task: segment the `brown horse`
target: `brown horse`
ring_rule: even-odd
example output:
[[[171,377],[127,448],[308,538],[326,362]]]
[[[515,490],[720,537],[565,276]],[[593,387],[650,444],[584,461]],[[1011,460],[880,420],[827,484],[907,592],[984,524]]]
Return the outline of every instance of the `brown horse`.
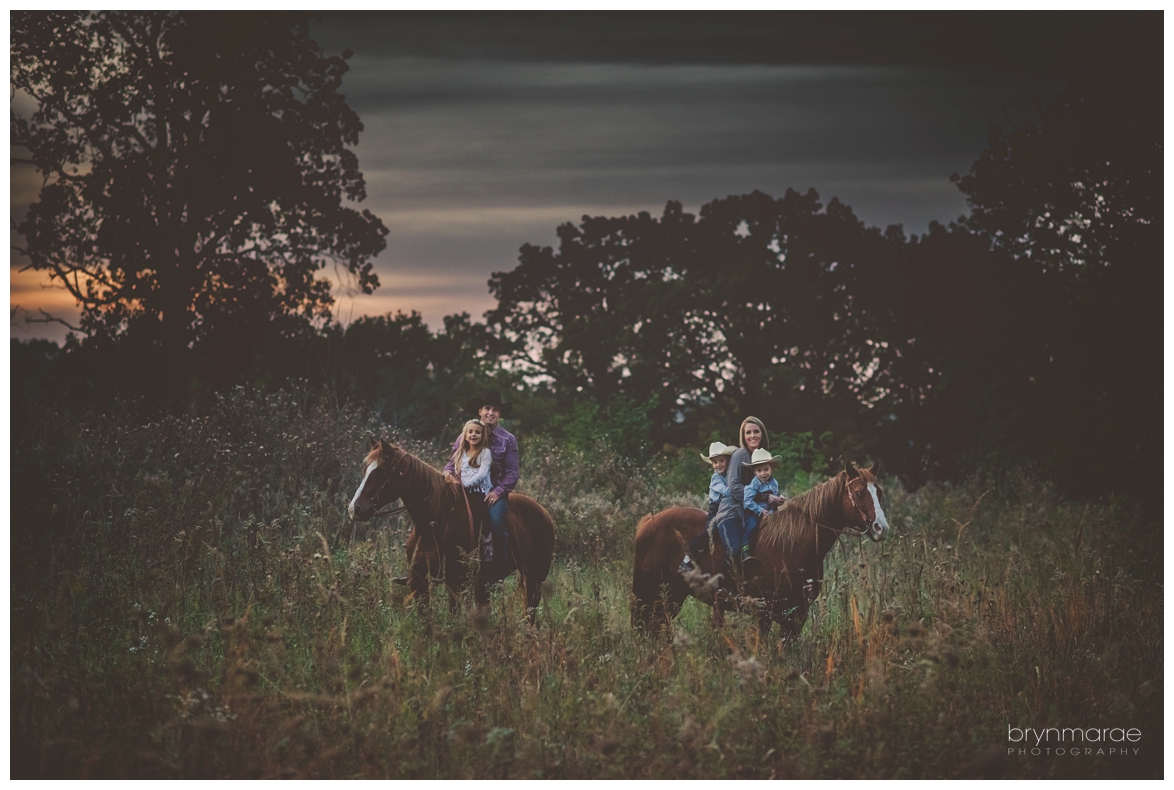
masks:
[[[486,566],[474,578],[467,557],[478,547],[478,538],[463,490],[459,483],[448,483],[440,471],[407,452],[382,440],[372,440],[371,450],[364,460],[365,475],[348,508],[351,518],[361,521],[370,520],[383,505],[402,499],[413,523],[406,545],[409,567],[408,585],[418,601],[428,601],[430,578],[443,579],[450,592],[450,604],[455,608],[457,596],[472,578],[477,604],[482,605],[488,602]],[[507,527],[509,546],[508,565],[495,575],[502,579],[517,570],[525,593],[528,616],[534,623],[542,584],[548,575],[553,556],[554,528],[548,511],[529,497],[511,492],[509,496]]]
[[[881,505],[882,495],[872,468],[857,470],[847,463],[845,471],[786,503],[776,514],[764,516],[752,539],[751,558],[742,566],[743,579],[718,579],[725,552],[718,537],[713,550],[699,559],[699,569],[684,577],[677,569],[691,541],[706,528],[706,511],[677,506],[644,518],[637,526],[632,609],[633,625],[654,628],[666,625],[677,615],[689,594],[715,607],[715,622],[721,622],[721,611],[739,608],[741,600],[753,599],[764,635],[778,621],[787,637],[797,636],[806,620],[809,607],[820,591],[824,559],[840,535],[867,535],[874,541],[883,541],[890,530]]]

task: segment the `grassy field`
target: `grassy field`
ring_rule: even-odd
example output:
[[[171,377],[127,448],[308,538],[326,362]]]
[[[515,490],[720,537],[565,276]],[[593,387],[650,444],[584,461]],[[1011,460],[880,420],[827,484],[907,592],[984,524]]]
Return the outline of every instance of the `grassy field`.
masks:
[[[669,504],[700,504],[705,470],[690,491],[678,485],[691,476],[671,459],[640,467],[603,449],[589,455],[545,450],[551,443],[523,436],[522,490],[546,505],[555,519],[558,543],[536,630],[527,627],[513,580],[493,595],[491,611],[477,613],[466,598],[451,614],[444,591],[420,608],[391,579],[405,571],[402,516],[355,528],[344,518],[370,434],[387,435],[437,465],[445,448],[397,438],[361,416],[326,411],[311,398],[288,394],[258,396],[237,391],[207,416],[145,420],[133,409],[76,421],[45,413],[14,415],[11,529],[11,740],[13,777],[723,778],[1152,777],[1162,776],[1163,619],[1161,523],[1124,502],[1089,504],[1061,500],[1045,482],[1016,471],[908,492],[886,480],[892,537],[881,546],[844,539],[828,558],[824,591],[799,640],[762,639],[751,617],[733,616],[715,632],[707,608],[692,600],[669,632],[651,636],[630,629],[628,607],[635,523]],[[1137,728],[1135,743],[1067,743],[1008,744],[1008,728]]]

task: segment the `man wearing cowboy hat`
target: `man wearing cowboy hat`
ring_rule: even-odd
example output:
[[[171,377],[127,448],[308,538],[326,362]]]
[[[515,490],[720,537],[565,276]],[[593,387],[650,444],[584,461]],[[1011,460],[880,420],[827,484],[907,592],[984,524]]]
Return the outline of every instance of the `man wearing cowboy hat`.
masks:
[[[486,553],[485,562],[494,564],[499,569],[503,569],[508,552],[506,521],[508,510],[508,494],[517,484],[519,477],[519,453],[516,437],[499,425],[500,419],[508,417],[512,411],[512,403],[503,403],[499,391],[488,391],[482,397],[469,400],[466,405],[468,411],[477,415],[484,426],[488,436],[486,445],[491,452],[492,460],[490,475],[491,490],[485,497],[493,540],[492,551]],[[444,468],[445,479],[451,482],[460,482],[452,458]],[[453,456],[461,444],[459,436],[453,446]]]

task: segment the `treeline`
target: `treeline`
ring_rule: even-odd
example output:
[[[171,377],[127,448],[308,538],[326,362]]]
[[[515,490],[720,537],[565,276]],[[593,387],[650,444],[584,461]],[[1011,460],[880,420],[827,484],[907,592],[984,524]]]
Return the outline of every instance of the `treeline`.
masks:
[[[1035,122],[1007,133],[992,130],[988,146],[967,175],[954,178],[970,203],[971,215],[918,236],[865,226],[844,203],[790,190],[778,198],[758,192],[712,201],[695,216],[670,201],[661,216],[591,217],[558,228],[559,248],[523,246],[515,269],[494,274],[489,286],[498,303],[481,324],[459,314],[433,332],[414,314],[361,319],[348,326],[285,318],[214,336],[189,350],[188,403],[198,405],[229,384],[313,387],[340,404],[368,404],[386,421],[428,437],[450,430],[459,402],[491,385],[509,391],[516,402],[516,428],[584,448],[604,440],[630,454],[730,440],[741,417],[753,413],[822,460],[880,458],[910,484],[984,467],[1032,462],[1078,496],[1122,492],[1149,497],[1160,489],[1162,403],[1162,103],[1160,27],[1122,26],[1076,48],[1067,67],[1067,87]],[[13,403],[49,399],[82,405],[127,392],[151,398],[153,373],[130,333],[101,340],[70,340],[63,351],[42,342],[13,344]]]

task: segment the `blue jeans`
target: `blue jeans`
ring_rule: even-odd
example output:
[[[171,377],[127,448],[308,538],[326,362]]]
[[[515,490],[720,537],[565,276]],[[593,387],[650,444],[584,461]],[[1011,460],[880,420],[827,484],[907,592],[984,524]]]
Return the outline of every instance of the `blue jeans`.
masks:
[[[743,544],[743,537],[745,529],[742,520],[732,515],[719,522],[718,531],[730,557],[740,557],[741,548]]]
[[[504,562],[508,556],[508,534],[506,524],[508,512],[508,492],[503,494],[500,498],[489,507],[488,512],[491,532],[493,536],[494,563]]]
[[[742,539],[742,546],[748,546],[751,542],[751,538],[760,521],[760,517],[758,514],[748,510],[745,514],[745,527]]]

